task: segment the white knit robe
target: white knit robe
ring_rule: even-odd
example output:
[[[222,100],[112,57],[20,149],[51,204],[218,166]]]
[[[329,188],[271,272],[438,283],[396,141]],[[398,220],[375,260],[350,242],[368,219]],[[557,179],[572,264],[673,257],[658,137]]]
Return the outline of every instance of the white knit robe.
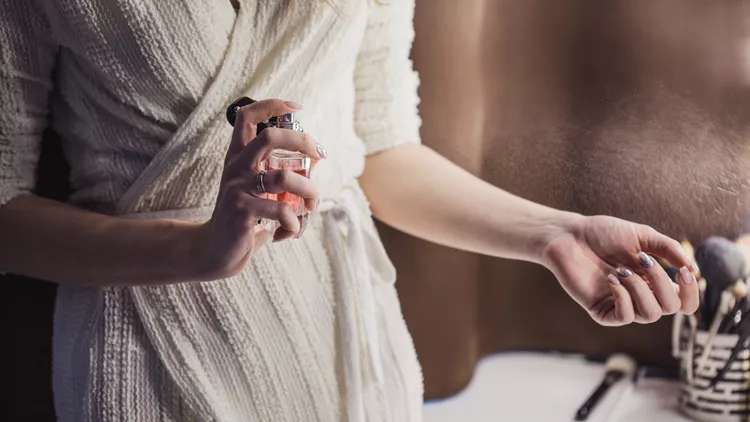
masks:
[[[330,156],[312,174],[329,212],[314,215],[303,238],[264,247],[238,277],[214,282],[131,288],[60,287],[56,306],[53,368],[56,407],[60,421],[419,421],[421,416],[421,374],[392,282],[394,275],[373,227],[367,204],[356,183],[366,155],[408,142],[418,142],[417,79],[408,57],[413,35],[413,0],[393,0],[380,7],[363,0],[316,1],[250,0],[241,0],[237,15],[228,0],[4,0],[0,6],[0,205],[32,190],[42,131],[50,124],[61,137],[72,168],[73,205],[134,219],[165,216],[206,220],[217,194],[223,159],[232,129],[222,117],[227,104],[239,96],[291,99],[306,105],[299,117],[307,131],[324,144]]]

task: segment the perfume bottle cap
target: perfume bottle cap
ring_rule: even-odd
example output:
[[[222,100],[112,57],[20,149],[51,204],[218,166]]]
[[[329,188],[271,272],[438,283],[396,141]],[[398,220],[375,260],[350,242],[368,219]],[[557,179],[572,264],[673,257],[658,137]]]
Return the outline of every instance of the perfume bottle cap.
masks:
[[[275,127],[293,130],[302,132],[303,130],[299,122],[295,120],[294,113],[288,113],[281,116],[268,118],[268,121],[260,122],[258,126],[258,134],[267,127]],[[255,103],[256,101],[247,97],[243,97],[230,104],[226,111],[226,117],[230,125],[234,126],[238,112],[241,107]]]
[[[278,121],[284,123],[292,123],[295,121],[294,114],[295,113],[288,113],[278,117]]]
[[[288,129],[301,132],[302,128],[299,122],[295,120],[294,113],[287,113],[276,118],[276,127],[281,128]]]

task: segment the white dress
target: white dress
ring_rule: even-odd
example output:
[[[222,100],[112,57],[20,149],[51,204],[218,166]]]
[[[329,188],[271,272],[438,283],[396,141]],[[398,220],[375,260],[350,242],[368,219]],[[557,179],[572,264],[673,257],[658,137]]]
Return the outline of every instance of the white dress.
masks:
[[[55,315],[53,378],[57,414],[60,421],[420,421],[422,400],[421,373],[393,284],[396,275],[376,234],[367,202],[356,184],[367,155],[419,139],[417,78],[409,58],[413,32],[413,0],[390,0],[383,5],[367,0],[241,0],[237,14],[228,0],[3,0],[0,11],[0,205],[32,190],[42,131],[49,125],[60,135],[71,167],[72,203],[86,209],[127,218],[163,217],[206,220],[216,197],[224,156],[232,130],[224,118],[225,107],[237,97],[278,98],[300,102],[306,107],[298,116],[306,130],[325,146],[330,157],[314,168],[313,179],[322,193],[324,211],[313,215],[303,238],[265,246],[240,275],[222,281],[154,287],[104,288],[60,286]]]

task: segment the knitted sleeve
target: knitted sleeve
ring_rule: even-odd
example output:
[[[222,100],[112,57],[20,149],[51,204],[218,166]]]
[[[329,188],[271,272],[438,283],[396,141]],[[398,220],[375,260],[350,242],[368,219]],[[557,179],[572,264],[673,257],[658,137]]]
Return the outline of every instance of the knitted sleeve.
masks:
[[[406,143],[420,143],[419,129],[421,122],[417,109],[419,101],[417,91],[420,80],[413,68],[410,53],[414,36],[413,18],[415,5],[414,0],[387,0],[370,5],[369,17],[366,32],[358,55],[355,73],[356,100],[355,109],[355,126],[358,136],[364,141],[367,154],[371,154]]]
[[[18,196],[30,193],[34,187],[36,167],[38,160],[42,134],[47,126],[48,96],[52,87],[51,77],[57,48],[51,37],[51,32],[47,22],[33,0],[1,0],[0,5],[0,206]]]

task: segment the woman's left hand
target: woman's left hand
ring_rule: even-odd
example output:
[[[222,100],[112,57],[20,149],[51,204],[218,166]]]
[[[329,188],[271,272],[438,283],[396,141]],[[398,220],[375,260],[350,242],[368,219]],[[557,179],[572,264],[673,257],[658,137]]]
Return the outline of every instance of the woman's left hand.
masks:
[[[602,325],[615,326],[633,323],[649,323],[658,320],[661,316],[681,312],[691,314],[697,310],[699,299],[698,287],[692,272],[694,265],[686,255],[679,243],[649,227],[606,216],[583,217],[579,216],[568,221],[559,232],[545,245],[543,263],[553,272],[569,295],[588,311],[592,318]],[[650,255],[661,257],[680,270],[678,284],[674,284],[659,264]]]

